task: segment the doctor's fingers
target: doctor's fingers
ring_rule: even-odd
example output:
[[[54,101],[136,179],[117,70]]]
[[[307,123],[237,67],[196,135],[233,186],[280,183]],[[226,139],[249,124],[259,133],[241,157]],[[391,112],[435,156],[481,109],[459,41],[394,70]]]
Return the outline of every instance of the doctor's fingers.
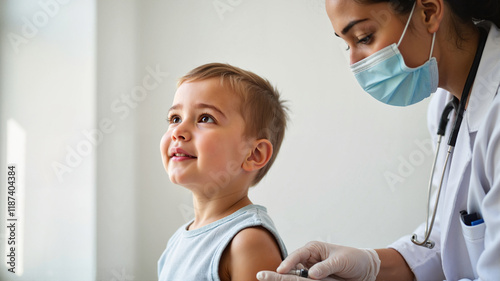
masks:
[[[260,281],[310,281],[313,279],[304,278],[293,275],[285,275],[270,271],[262,271],[257,274],[257,279]],[[322,281],[342,281],[345,279],[335,279],[328,277],[324,279],[319,280]]]
[[[277,270],[278,273],[287,273],[291,270],[297,268],[299,264],[303,265],[307,268],[327,258],[327,254],[326,247],[327,243],[319,242],[310,242],[303,247],[296,250],[289,255],[280,265]]]

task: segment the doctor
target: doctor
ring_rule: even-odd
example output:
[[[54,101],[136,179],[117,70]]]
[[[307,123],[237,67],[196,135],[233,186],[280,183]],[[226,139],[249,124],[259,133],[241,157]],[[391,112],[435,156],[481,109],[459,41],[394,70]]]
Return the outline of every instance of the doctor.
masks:
[[[430,199],[428,220],[430,226],[438,199],[435,220],[429,230],[425,223],[415,230],[415,236],[410,235],[403,237],[385,249],[359,249],[318,242],[312,242],[294,252],[283,261],[276,272],[259,272],[257,278],[262,281],[286,281],[311,280],[285,274],[292,269],[304,267],[309,268],[309,279],[333,280],[500,280],[500,94],[500,1],[496,0],[326,0],[326,9],[336,35],[346,42],[350,51],[351,69],[363,89],[375,98],[389,105],[406,106],[419,102],[434,93],[428,112],[428,123],[431,134],[435,136],[443,110],[450,103],[449,122],[437,157],[435,173],[432,179],[436,191]],[[457,136],[455,148],[448,150],[446,143],[453,133]],[[450,102],[454,97],[457,101],[453,110]],[[458,123],[461,111],[464,119]]]

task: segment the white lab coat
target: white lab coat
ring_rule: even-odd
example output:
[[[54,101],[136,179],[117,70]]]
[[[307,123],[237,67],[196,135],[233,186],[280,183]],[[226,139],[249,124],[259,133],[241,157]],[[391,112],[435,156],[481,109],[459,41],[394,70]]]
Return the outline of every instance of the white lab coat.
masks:
[[[418,280],[500,280],[500,95],[498,94],[500,85],[500,31],[493,23],[483,23],[490,29],[469,102],[459,133],[455,149],[447,170],[438,207],[437,217],[431,237],[437,244],[432,250],[414,245],[410,240],[411,235],[403,237],[389,246],[402,254]],[[439,119],[444,107],[451,96],[448,92],[438,88],[429,106],[428,119],[429,129],[435,141]],[[449,135],[454,120],[451,119],[439,153],[434,180],[436,187],[441,174]],[[466,210],[470,213],[477,212],[484,219],[485,223],[475,226],[466,226],[461,221],[460,210]],[[421,224],[415,232],[421,242],[424,236],[425,225]]]

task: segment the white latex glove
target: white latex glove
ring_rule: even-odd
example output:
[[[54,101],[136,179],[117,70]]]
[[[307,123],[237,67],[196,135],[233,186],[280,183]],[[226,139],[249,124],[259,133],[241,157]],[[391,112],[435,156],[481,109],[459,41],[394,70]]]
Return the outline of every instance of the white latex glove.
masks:
[[[257,279],[261,281],[306,281],[311,279],[320,280],[347,280],[374,281],[380,269],[380,260],[377,253],[372,249],[360,249],[331,244],[320,242],[310,242],[305,246],[295,251],[286,258],[277,269],[277,273],[266,271],[258,272]],[[309,279],[299,277],[291,275],[282,275],[291,271],[292,269],[300,267],[299,263],[309,269]]]

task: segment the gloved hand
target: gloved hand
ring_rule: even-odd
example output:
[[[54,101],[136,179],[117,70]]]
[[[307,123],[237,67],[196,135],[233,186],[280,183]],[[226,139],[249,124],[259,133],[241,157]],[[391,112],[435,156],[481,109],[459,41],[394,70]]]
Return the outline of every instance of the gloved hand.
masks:
[[[302,265],[309,269],[309,278],[319,280],[336,280],[335,278],[348,281],[350,280],[371,281],[375,280],[380,268],[380,260],[377,253],[372,249],[360,249],[331,244],[320,242],[310,242],[305,246],[295,251],[286,258],[277,269],[277,273],[266,271],[257,273],[257,279],[261,281],[306,281],[311,279],[300,278],[292,275],[281,275],[287,273],[291,270]]]

